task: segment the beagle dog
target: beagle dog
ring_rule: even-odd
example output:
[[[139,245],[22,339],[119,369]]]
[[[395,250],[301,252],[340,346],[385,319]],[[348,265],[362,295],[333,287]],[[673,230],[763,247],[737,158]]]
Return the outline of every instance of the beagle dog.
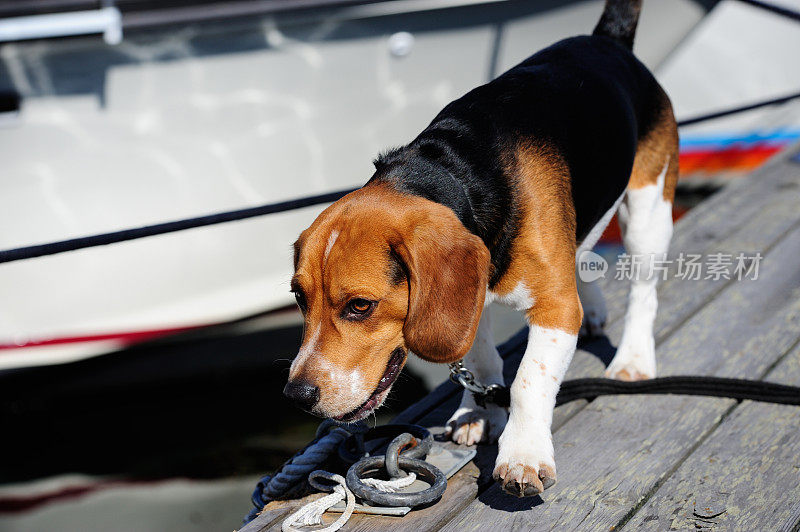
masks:
[[[369,183],[328,207],[296,241],[291,286],[306,322],[302,346],[292,364],[284,393],[309,412],[347,422],[363,419],[383,403],[410,352],[431,362],[448,363],[462,359],[480,382],[504,384],[502,362],[493,342],[487,304],[500,301],[524,312],[530,326],[527,347],[511,387],[510,411],[491,404],[482,409],[467,392],[447,425],[451,439],[464,445],[500,440],[494,475],[507,492],[520,496],[537,495],[557,480],[550,424],[556,395],[574,352],[580,331],[595,335],[602,333],[606,314],[599,287],[576,278],[576,256],[592,248],[617,210],[627,252],[650,259],[666,252],[672,232],[671,210],[678,170],[678,133],[670,101],[651,73],[631,52],[641,0],[609,0],[593,35],[569,38],[542,50],[489,83],[475,89],[445,107],[416,139],[379,157]],[[657,303],[652,261],[644,260],[631,288],[623,337],[606,375],[623,380],[646,379],[656,376],[653,329]]]

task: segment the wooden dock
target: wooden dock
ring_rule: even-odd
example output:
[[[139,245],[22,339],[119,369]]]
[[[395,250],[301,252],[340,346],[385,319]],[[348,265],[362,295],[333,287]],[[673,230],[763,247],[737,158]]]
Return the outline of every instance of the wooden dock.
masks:
[[[400,518],[354,515],[343,530],[375,531],[382,530],[615,530],[620,528],[669,529],[776,530],[796,532],[800,529],[800,407],[687,396],[606,396],[590,402],[580,401],[557,408],[553,425],[558,483],[539,497],[520,499],[505,494],[490,478],[496,452],[495,446],[480,446],[475,460],[450,479],[447,490],[438,504]],[[797,146],[743,180],[734,182],[696,207],[677,223],[669,258],[683,254],[762,254],[757,280],[713,279],[682,280],[670,272],[668,281],[661,282],[656,335],[659,375],[707,375],[767,380],[800,386],[800,163]],[[613,280],[613,264],[603,286],[609,309],[608,338],[580,346],[566,378],[601,376],[620,338],[628,283]],[[397,417],[397,421],[423,424],[438,432],[459,403],[461,391],[449,381]],[[271,503],[246,531],[279,530],[282,519],[298,505],[298,501]],[[502,346],[508,383],[512,379],[525,345],[525,330]]]

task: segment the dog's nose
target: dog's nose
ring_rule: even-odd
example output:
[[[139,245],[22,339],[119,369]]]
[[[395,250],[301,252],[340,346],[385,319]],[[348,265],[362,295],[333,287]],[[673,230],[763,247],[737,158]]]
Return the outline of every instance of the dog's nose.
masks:
[[[296,403],[301,408],[305,410],[310,411],[319,400],[320,392],[319,388],[311,385],[305,381],[293,381],[289,380],[283,391],[284,395]]]

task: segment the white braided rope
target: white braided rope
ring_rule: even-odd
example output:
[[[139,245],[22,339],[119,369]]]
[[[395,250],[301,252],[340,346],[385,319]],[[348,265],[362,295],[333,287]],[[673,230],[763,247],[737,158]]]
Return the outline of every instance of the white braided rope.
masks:
[[[316,476],[322,476],[337,483],[332,493],[309,503],[301,507],[294,513],[287,517],[282,524],[282,532],[303,532],[295,526],[313,526],[322,524],[322,516],[325,512],[343,499],[347,499],[345,510],[339,518],[325,528],[316,529],[312,532],[335,532],[344,526],[352,514],[355,506],[355,496],[347,487],[345,479],[341,476],[322,471],[315,471],[310,474]],[[410,473],[403,477],[391,480],[383,480],[371,478],[362,479],[363,483],[385,492],[395,492],[412,484],[416,478],[416,474]]]
[[[406,476],[391,480],[382,480],[374,478],[368,478],[362,479],[362,483],[384,492],[396,492],[403,488],[410,486],[416,480],[416,474],[412,472],[407,474]]]
[[[338,519],[325,528],[317,529],[313,532],[335,532],[344,526],[352,514],[355,504],[354,494],[347,488],[345,479],[341,475],[333,474],[322,471],[313,471],[312,476],[317,474],[337,483],[332,493],[303,506],[284,520],[282,524],[282,532],[302,532],[294,526],[313,526],[322,524],[322,515],[330,508],[342,500],[346,498],[346,506],[344,511]]]

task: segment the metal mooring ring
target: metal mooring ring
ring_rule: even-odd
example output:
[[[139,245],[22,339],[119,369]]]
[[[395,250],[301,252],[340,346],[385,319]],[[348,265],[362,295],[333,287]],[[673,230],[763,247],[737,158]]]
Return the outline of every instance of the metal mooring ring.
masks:
[[[404,455],[413,458],[425,458],[408,454],[418,446],[417,439],[409,433],[402,433],[391,441],[387,448],[385,455],[385,468],[391,479],[403,478],[409,474],[399,469],[398,460],[400,453],[405,450]],[[405,446],[410,446],[407,450]]]
[[[393,507],[405,506],[412,507],[428,504],[440,498],[446,489],[447,483],[445,476],[438,468],[422,460],[410,458],[403,454],[399,456],[399,464],[406,472],[413,472],[421,479],[430,484],[430,488],[417,492],[384,492],[363,483],[361,478],[368,474],[382,469],[385,465],[385,456],[365,457],[351,466],[346,475],[346,482],[349,489],[360,498],[378,505]]]
[[[407,424],[390,424],[371,428],[361,436],[363,441],[375,440],[385,438],[394,438],[403,433],[410,433],[419,440],[419,444],[401,454],[413,458],[424,458],[432,446],[433,438],[429,430],[419,425]],[[365,456],[363,450],[359,449],[359,439],[355,435],[346,439],[340,446],[338,452],[339,456],[344,463],[351,464],[361,459]]]

